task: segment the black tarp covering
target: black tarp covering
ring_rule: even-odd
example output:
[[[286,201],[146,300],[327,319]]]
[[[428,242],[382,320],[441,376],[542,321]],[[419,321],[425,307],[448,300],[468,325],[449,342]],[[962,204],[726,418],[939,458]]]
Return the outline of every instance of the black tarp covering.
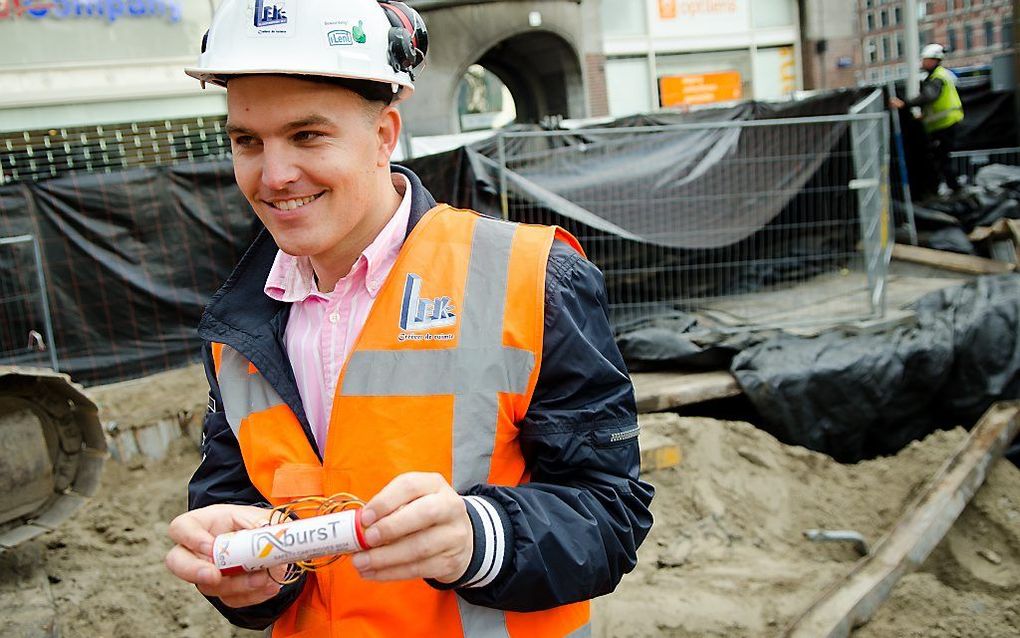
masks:
[[[73,174],[45,181],[0,187],[0,236],[31,234],[40,239],[60,369],[83,383],[106,382],[136,377],[182,365],[196,358],[199,344],[194,331],[206,302],[233,268],[251,235],[251,209],[236,187],[229,161],[184,164],[171,168],[143,168],[108,174]],[[31,263],[0,262],[0,277],[8,277],[31,268]],[[14,305],[0,304],[0,321],[6,325],[17,315]],[[18,326],[11,331],[20,344],[23,330],[42,326]],[[46,358],[19,362],[46,364]]]
[[[781,440],[831,455],[839,461],[850,462],[895,453],[907,443],[942,427],[972,426],[994,401],[1020,398],[1020,274],[983,277],[968,284],[931,293],[916,301],[917,326],[900,328],[888,334],[870,335],[825,334],[814,339],[780,335],[740,352],[734,360],[731,369],[766,426]]]
[[[854,251],[858,231],[857,198],[846,186],[855,176],[848,122],[819,126],[803,125],[663,131],[607,134],[596,128],[544,138],[510,139],[509,218],[522,222],[557,223],[581,238],[590,258],[604,271],[617,325],[655,313],[644,301],[651,299],[699,298],[755,291],[767,286],[844,267],[847,253]],[[498,150],[492,139],[468,147],[407,162],[440,201],[500,215]],[[845,114],[871,91],[848,89],[797,102],[777,104],[747,103],[732,107],[687,113],[660,113],[623,118],[604,127],[618,129],[698,122],[741,121]],[[692,273],[681,282],[657,275],[663,271]],[[622,300],[641,300],[627,309]]]

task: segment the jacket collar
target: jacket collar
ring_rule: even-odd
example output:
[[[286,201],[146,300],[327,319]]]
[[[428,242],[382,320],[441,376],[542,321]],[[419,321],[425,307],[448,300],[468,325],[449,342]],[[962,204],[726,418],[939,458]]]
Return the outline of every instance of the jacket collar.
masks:
[[[289,304],[274,300],[264,294],[265,283],[279,249],[269,232],[263,228],[226,281],[215,294],[205,309],[198,327],[198,333],[202,340],[223,343],[230,346],[247,358],[276,390],[298,417],[309,434],[310,430],[299,396],[293,372],[283,345],[283,334],[286,324]],[[392,164],[391,170],[405,175],[410,182],[412,197],[407,233],[411,231],[427,212],[436,206],[435,200],[411,170]]]

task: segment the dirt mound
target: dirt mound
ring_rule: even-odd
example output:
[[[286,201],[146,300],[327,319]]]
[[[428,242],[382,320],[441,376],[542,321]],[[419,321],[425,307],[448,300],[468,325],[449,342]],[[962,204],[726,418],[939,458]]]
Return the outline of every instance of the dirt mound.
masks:
[[[680,467],[651,474],[648,478],[658,489],[653,508],[657,522],[641,551],[639,565],[614,594],[596,602],[597,635],[608,637],[681,636],[774,636],[807,606],[819,591],[845,573],[857,558],[850,545],[816,544],[803,538],[806,529],[855,530],[873,543],[893,524],[911,498],[967,434],[961,429],[937,433],[906,448],[897,456],[847,466],[801,448],[785,446],[749,424],[662,415],[641,417],[644,428],[680,443],[684,458]],[[950,551],[974,564],[972,539],[996,538],[983,543],[1016,577],[1014,545],[1020,538],[1020,529],[999,524],[990,537],[974,518],[985,499],[996,517],[1009,516],[1001,498],[1020,493],[1020,471],[1000,463],[988,486],[925,567],[942,566],[946,587],[954,588],[961,578],[974,578],[984,585],[1007,576],[982,567],[969,570],[951,567],[941,556]],[[982,589],[984,608],[1005,616],[1012,585]],[[930,626],[924,636],[955,636]],[[898,630],[879,629],[872,636],[902,635]],[[919,623],[931,612],[919,603]],[[1004,631],[1014,626],[992,621]],[[986,494],[1003,492],[997,499]],[[942,605],[936,596],[930,604]]]
[[[646,430],[680,443],[684,458],[680,467],[648,475],[658,490],[653,506],[657,522],[640,553],[640,564],[614,594],[595,601],[595,634],[602,637],[685,636],[713,637],[774,636],[825,586],[849,569],[857,555],[850,546],[810,543],[801,534],[811,528],[857,530],[873,542],[896,520],[904,506],[965,436],[964,431],[940,432],[892,457],[846,467],[805,449],[787,447],[749,424],[652,414],[641,419]],[[5,555],[6,574],[26,572],[24,581],[49,589],[64,635],[115,638],[232,636],[236,638],[263,635],[230,627],[194,589],[172,578],[163,566],[169,521],[186,507],[186,483],[200,459],[192,443],[183,439],[174,443],[166,461],[128,466],[109,462],[97,497],[62,529]],[[872,624],[858,631],[855,638],[898,636],[1014,636],[1019,625],[1020,539],[1020,471],[1000,462],[972,504],[920,573],[907,578]],[[172,415],[184,398],[191,406],[195,373],[181,372],[183,386],[175,390],[143,384],[128,385],[124,401],[110,390],[102,400],[123,422],[142,424],[146,415]]]

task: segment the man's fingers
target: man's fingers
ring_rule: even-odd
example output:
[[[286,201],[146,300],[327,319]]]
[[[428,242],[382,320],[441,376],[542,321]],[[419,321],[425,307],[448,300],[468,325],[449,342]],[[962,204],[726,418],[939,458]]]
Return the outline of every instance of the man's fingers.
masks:
[[[429,493],[416,499],[394,512],[384,517],[366,530],[365,539],[371,548],[393,542],[414,533],[455,519],[459,516],[466,517],[466,507],[462,497],[450,490],[434,493]]]
[[[178,516],[171,521],[169,528],[169,537],[179,546],[183,546],[198,554],[212,556],[213,544],[215,537],[215,533],[207,522],[200,516],[195,515],[195,512],[189,512]]]
[[[220,504],[190,511],[176,517],[171,523],[169,529],[169,536],[177,544],[182,545],[199,554],[212,556],[213,542],[216,535],[241,529],[250,529],[261,525],[268,521],[269,510],[253,506],[231,505]]]
[[[199,591],[205,595],[217,597],[225,600],[256,598],[267,599],[279,591],[280,586],[271,580],[266,570],[248,573],[221,577],[220,582],[212,586],[198,585]],[[268,592],[273,592],[268,596],[264,595]]]
[[[391,481],[367,503],[362,513],[362,524],[366,527],[370,526],[376,521],[394,512],[401,507],[426,494],[433,493],[449,485],[443,476],[437,473],[425,473],[413,472],[399,475]]]
[[[461,557],[457,550],[461,548],[466,540],[456,526],[439,526],[405,537],[394,543],[361,552],[352,557],[353,564],[364,576],[379,580],[389,580],[403,578],[442,577],[458,570],[462,572],[466,565],[460,565]]]
[[[181,545],[175,545],[168,553],[165,560],[165,564],[169,571],[179,578],[193,584],[204,586],[215,586],[220,582],[221,578],[220,572],[209,560]]]

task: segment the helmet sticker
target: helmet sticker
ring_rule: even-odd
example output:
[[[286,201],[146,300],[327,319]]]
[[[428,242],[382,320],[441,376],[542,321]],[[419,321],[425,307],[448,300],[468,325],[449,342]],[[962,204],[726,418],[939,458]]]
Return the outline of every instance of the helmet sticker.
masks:
[[[249,36],[254,37],[289,37],[293,35],[293,24],[294,16],[290,14],[288,0],[249,0]]]

